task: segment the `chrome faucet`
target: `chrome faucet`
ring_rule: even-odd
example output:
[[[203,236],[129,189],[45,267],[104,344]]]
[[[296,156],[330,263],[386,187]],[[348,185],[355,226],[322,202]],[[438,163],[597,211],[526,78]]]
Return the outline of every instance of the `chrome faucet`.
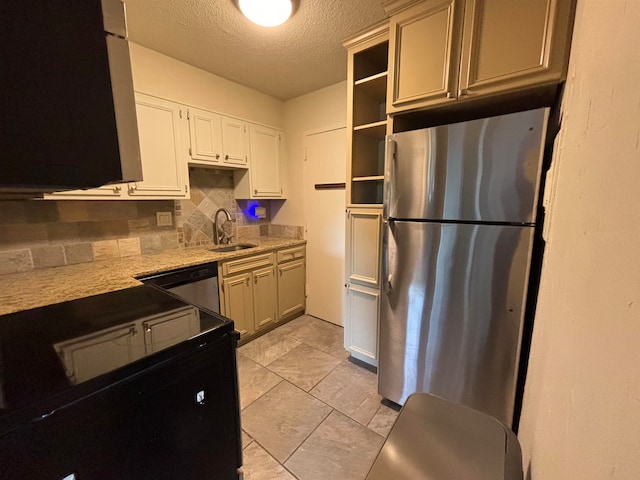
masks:
[[[232,235],[227,235],[218,223],[218,217],[219,213],[224,212],[226,216],[228,221],[233,221],[230,213],[227,209],[223,208],[219,208],[216,212],[214,216],[214,243],[217,245],[221,244],[230,243]]]

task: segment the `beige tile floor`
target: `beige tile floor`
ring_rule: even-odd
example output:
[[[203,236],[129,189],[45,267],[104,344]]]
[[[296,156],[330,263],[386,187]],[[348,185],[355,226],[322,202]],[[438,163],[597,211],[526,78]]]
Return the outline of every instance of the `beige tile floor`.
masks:
[[[313,317],[304,315],[237,349],[240,393],[244,471],[244,480],[357,480],[364,479],[397,416],[395,411],[380,403],[381,398],[376,392],[376,374],[348,361],[348,354],[343,347],[343,329]]]

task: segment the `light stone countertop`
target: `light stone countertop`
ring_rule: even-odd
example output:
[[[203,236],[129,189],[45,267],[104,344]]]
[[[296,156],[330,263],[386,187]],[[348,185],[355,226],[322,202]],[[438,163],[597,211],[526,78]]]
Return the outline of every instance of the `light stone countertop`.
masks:
[[[0,275],[0,315],[11,313],[141,285],[134,277],[144,276],[183,267],[253,255],[260,252],[306,244],[305,240],[262,237],[240,242],[256,244],[256,248],[224,253],[208,251],[212,246],[186,248],[166,251],[158,254],[137,256],[43,269],[32,270],[28,272]]]

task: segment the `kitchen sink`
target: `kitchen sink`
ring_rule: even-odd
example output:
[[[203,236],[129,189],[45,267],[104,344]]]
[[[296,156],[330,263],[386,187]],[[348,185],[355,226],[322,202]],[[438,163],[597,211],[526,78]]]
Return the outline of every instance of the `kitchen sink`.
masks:
[[[248,249],[258,246],[254,244],[229,244],[227,245],[222,245],[211,248],[208,250],[215,252],[230,252]]]

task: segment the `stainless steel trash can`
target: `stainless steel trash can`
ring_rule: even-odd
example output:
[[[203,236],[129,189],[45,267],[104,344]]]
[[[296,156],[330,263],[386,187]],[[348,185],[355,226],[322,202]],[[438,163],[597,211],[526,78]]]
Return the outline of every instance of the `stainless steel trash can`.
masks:
[[[523,480],[521,449],[518,440],[510,429],[491,416],[464,406],[458,405],[426,393],[415,393],[408,398],[369,473],[365,480]]]

